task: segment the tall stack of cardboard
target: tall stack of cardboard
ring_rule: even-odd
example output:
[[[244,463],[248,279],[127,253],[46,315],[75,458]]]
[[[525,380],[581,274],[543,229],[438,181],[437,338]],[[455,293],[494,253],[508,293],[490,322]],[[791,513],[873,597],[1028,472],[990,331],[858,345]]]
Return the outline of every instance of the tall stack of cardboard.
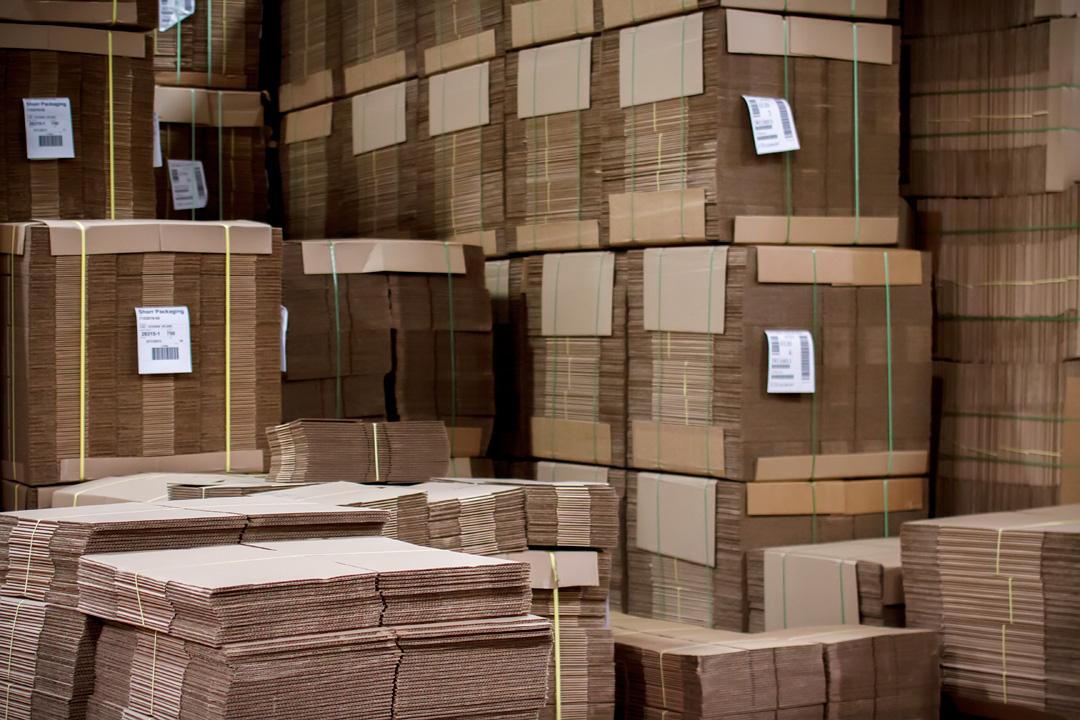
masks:
[[[266,429],[280,418],[280,239],[268,226],[245,222],[219,224],[176,221],[53,221],[0,226],[3,255],[2,348],[5,385],[2,477],[33,487],[141,471],[262,471]],[[136,324],[136,308],[151,312],[152,330],[165,334],[157,345],[146,346]],[[190,369],[143,367],[140,358],[153,361],[155,346],[161,356],[182,363],[190,355]],[[140,370],[162,370],[166,373],[140,374]]]
[[[416,5],[416,36],[418,59],[422,74],[428,76],[499,57],[505,52],[507,42],[503,11],[504,0],[466,0],[448,5],[440,0],[417,0]]]
[[[1075,83],[1080,62],[1080,23],[1073,3],[953,3],[915,3],[909,8],[905,28],[911,35],[909,193],[917,198],[921,241],[934,255],[936,283],[936,359],[941,388],[941,426],[938,465],[938,509],[944,514],[1006,510],[1077,501],[1080,495],[1070,469],[1068,437],[1074,432],[1076,407],[1070,395],[1076,369],[1067,360],[1077,356],[1077,212],[1080,142],[1069,128],[1080,111],[1080,93]]]
[[[221,0],[217,2],[192,3],[193,12],[186,17],[163,14],[154,33],[154,66],[157,82],[164,85],[242,90],[257,90],[259,78],[260,42],[263,18],[263,0]]]

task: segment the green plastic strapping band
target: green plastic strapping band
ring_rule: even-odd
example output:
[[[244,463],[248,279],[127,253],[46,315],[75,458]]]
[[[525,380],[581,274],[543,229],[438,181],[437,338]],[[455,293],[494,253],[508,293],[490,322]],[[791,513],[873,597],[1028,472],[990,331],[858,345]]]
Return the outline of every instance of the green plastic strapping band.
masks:
[[[182,32],[181,32],[183,21],[181,21],[176,23],[176,60],[175,79],[176,85],[181,85],[182,60]]]
[[[819,302],[819,292],[816,249],[811,249],[812,267],[812,298],[811,307],[812,311],[811,338],[813,344],[815,365],[817,365],[818,346]],[[819,409],[818,396],[815,388],[811,395],[810,440],[811,463],[810,480],[816,480],[816,463],[818,452],[818,423],[817,418]]]
[[[16,457],[16,423],[15,380],[16,359],[17,355],[15,347],[15,303],[16,299],[15,282],[15,236],[16,232],[15,225],[10,225],[12,240],[11,252],[8,256],[9,262],[9,317],[8,328],[9,370],[8,374],[9,386],[8,392],[10,412],[9,422],[10,438],[9,456],[11,461],[13,480],[18,480]]]
[[[818,540],[818,521],[816,497],[816,480],[812,479],[809,482],[810,486],[812,507],[811,522],[811,544],[817,544]]]
[[[531,162],[532,169],[533,187],[532,198],[534,222],[531,223],[532,251],[539,250],[537,236],[538,228],[534,218],[539,214],[540,201],[539,196],[539,128],[540,117],[537,111],[537,95],[539,60],[539,50],[533,50],[534,55],[533,62],[533,76],[532,109],[533,115],[528,121],[532,129],[533,147]],[[531,11],[535,14],[535,2]],[[526,202],[526,210],[528,210],[528,202]]]
[[[785,244],[791,244],[791,236],[793,207],[792,151],[784,152],[785,180],[785,201],[786,225]],[[783,67],[784,89],[784,99],[790,103],[790,73],[789,69],[790,59],[790,22],[786,15],[783,19],[784,35],[784,60]],[[788,7],[788,2],[785,0],[784,10],[786,14]]]
[[[196,89],[189,90],[190,102],[190,113],[191,117],[190,128],[190,138],[191,142],[190,153],[190,158],[193,165],[196,161],[196,154],[197,140],[196,135],[197,131],[196,120]],[[197,214],[196,208],[192,207],[190,211],[191,220],[196,220]],[[192,172],[195,172],[193,167]]]
[[[841,625],[846,624],[846,609],[844,601],[844,586],[843,563],[837,564],[839,579],[840,599],[840,603]]]
[[[549,444],[548,455],[550,459],[555,459],[555,421],[557,417],[559,373],[558,366],[558,310],[559,286],[563,254],[556,254],[555,259],[555,277],[553,291],[553,296],[555,300],[552,305],[552,338],[554,351],[550,353],[549,358],[552,381],[551,386],[552,390],[551,401],[551,420],[549,424]]]
[[[635,206],[636,196],[637,162],[636,87],[636,39],[638,28],[632,28],[630,32],[631,46],[630,108],[631,114],[630,132],[631,138],[631,158],[630,179],[631,183],[630,196],[630,241],[636,241],[636,217]],[[631,16],[634,16],[633,0],[631,0]]]
[[[884,290],[886,321],[885,333],[886,341],[887,387],[887,411],[888,454],[886,478],[883,482],[884,520],[884,533],[887,538],[889,534],[889,512],[888,477],[893,475],[894,455],[894,406],[893,357],[891,299],[889,252],[884,250],[883,254],[884,272]]]
[[[457,425],[457,411],[458,401],[457,397],[456,324],[454,301],[454,293],[453,276],[448,242],[444,241],[443,245],[448,285],[448,301],[449,349],[451,384],[451,419],[450,426],[454,431],[450,433],[450,449],[451,457],[455,457],[455,440]]]
[[[663,415],[664,374],[663,356],[663,335],[661,319],[662,315],[661,311],[663,294],[662,284],[663,272],[663,262],[665,250],[662,246],[657,253],[657,306],[656,317],[657,337],[660,347],[658,355],[659,361],[654,363],[658,373],[655,385],[660,391],[657,401],[656,416],[656,467],[658,471],[662,468],[661,461],[661,428]]]
[[[860,124],[859,81],[859,56],[858,23],[853,21],[852,25],[853,43],[853,128],[854,186],[854,205],[855,223],[854,244],[859,244],[861,233],[861,191]],[[851,1],[851,14],[854,19],[856,15],[856,0]]]
[[[213,5],[212,0],[208,0],[207,7],[207,84],[212,86],[213,64]]]
[[[224,205],[224,180],[223,139],[223,93],[219,90],[217,94],[218,105],[217,112],[217,139],[218,201],[219,220],[225,220]]]
[[[707,292],[707,311],[706,334],[708,345],[708,358],[709,394],[707,400],[709,422],[707,426],[712,427],[714,418],[715,386],[715,343],[712,333],[712,310],[714,266],[716,247],[712,246],[710,250],[709,259],[709,280]],[[708,439],[708,431],[706,431],[705,451],[706,455],[705,471],[706,476],[712,476],[711,461],[711,444]]]
[[[592,402],[592,429],[593,463],[599,465],[598,448],[599,401],[601,374],[599,358],[596,367],[596,381],[594,386]],[[597,339],[598,347],[601,342],[599,328],[604,260],[605,256],[601,255],[601,260],[598,264],[597,290],[595,300],[594,335]]]
[[[478,144],[479,190],[479,206],[478,227],[482,237],[485,226],[484,209],[485,192],[484,157],[484,125],[476,128],[478,136],[477,140]],[[478,118],[483,117],[484,93],[478,83],[477,98]],[[481,33],[477,32],[475,36],[476,40],[476,57],[480,58],[480,41]],[[479,0],[476,1],[476,15],[479,30],[481,15]]]
[[[781,567],[782,571],[781,575],[782,583],[782,596],[783,600],[782,604],[783,612],[783,625],[786,630],[788,627],[787,596],[787,586],[786,581],[787,577],[786,572],[786,565],[787,553],[783,553],[781,556]]]
[[[336,264],[336,252],[334,240],[329,240],[329,254],[333,293],[335,332],[335,416],[340,419],[344,417],[342,376],[341,329],[339,279]]]

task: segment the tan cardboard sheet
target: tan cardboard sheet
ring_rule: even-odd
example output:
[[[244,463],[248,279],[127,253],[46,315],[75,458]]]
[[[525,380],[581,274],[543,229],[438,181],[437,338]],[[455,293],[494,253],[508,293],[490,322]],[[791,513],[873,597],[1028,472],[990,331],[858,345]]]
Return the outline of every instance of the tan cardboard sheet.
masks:
[[[60,480],[65,483],[109,477],[152,472],[225,472],[227,457],[225,451],[194,454],[152,457],[119,457],[115,458],[89,457],[84,460],[85,474],[80,479],[80,462],[78,458],[60,460]],[[262,449],[231,452],[230,472],[245,473],[265,472],[265,459]]]
[[[464,274],[466,270],[462,245],[422,240],[357,239],[301,241],[304,274],[330,274],[335,270],[341,274],[394,272],[438,274]],[[331,245],[333,245],[333,265],[331,261]]]
[[[923,509],[926,487],[926,478],[891,478],[893,479],[833,480],[805,482],[750,483],[746,485],[748,515],[757,516],[824,515],[859,515],[884,512],[887,501],[889,512]]]
[[[408,68],[407,55],[403,49],[393,53],[364,62],[348,66],[344,71],[344,90],[347,95],[403,80],[409,77],[410,73]]]
[[[922,285],[922,253],[914,250],[827,247],[813,248],[790,246],[764,246],[757,249],[758,271],[757,281],[761,283],[818,284],[845,286]]]
[[[681,472],[715,475],[725,467],[725,450],[723,429],[715,426],[698,426],[658,423],[650,420],[634,419],[631,425],[633,455],[631,464],[636,468],[657,469],[663,468]]]
[[[734,244],[849,245],[895,245],[899,242],[900,230],[900,218],[882,217],[861,217],[858,221],[853,217],[797,216],[789,218],[781,216],[735,216]]]
[[[206,90],[202,89],[155,86],[154,109],[162,123],[178,123],[228,127],[257,127],[263,125],[263,110],[260,92]]]
[[[138,23],[137,2],[125,0],[4,0],[0,5],[0,20],[36,23],[58,23],[76,25],[134,25]]]
[[[546,418],[533,416],[530,425],[530,437],[533,457],[550,458],[557,454],[560,458],[580,462],[610,465],[612,457],[611,436],[611,427],[608,423]]]
[[[137,32],[127,32],[63,26],[0,23],[0,48],[32,50],[39,50],[104,55],[109,54],[109,38],[112,38],[112,53],[115,56],[141,58],[146,56],[146,34]]]
[[[331,70],[321,70],[299,81],[284,84],[279,87],[279,106],[281,113],[325,102],[334,96],[333,77]]]
[[[721,7],[738,8],[749,10],[771,11],[795,14],[816,15],[826,15],[839,17],[875,18],[888,19],[888,0],[721,0]]]
[[[483,249],[486,256],[493,256],[498,254],[497,243],[497,234],[495,230],[483,230],[456,234],[442,239],[450,242],[455,242],[464,245],[471,245],[479,247]]]
[[[622,108],[680,97],[701,94],[703,90],[703,13],[679,16],[621,30],[619,42],[620,104]]]
[[[519,119],[587,109],[590,105],[591,52],[592,37],[521,50],[518,55],[518,70],[517,115]]]
[[[536,477],[538,481],[549,482],[580,482],[609,484],[609,468],[603,466],[545,461],[541,461],[536,463]]]
[[[629,25],[650,19],[695,10],[698,6],[698,0],[603,0],[603,25],[605,29],[609,29]]]
[[[854,60],[857,47],[859,62],[888,65],[894,62],[895,52],[894,26],[885,24],[867,23],[750,12],[739,10],[727,10],[726,16],[728,52],[734,54],[747,54],[806,57],[845,60]]]
[[[485,62],[429,77],[429,136],[435,136],[479,126],[487,125],[490,121],[489,84],[489,64]]]
[[[646,250],[644,256],[644,328],[649,331],[658,331],[724,334],[727,248],[720,246],[705,247],[663,248]]]
[[[637,501],[636,538],[637,548],[707,566],[715,566],[716,480],[704,478],[644,472],[640,472],[637,479]]]
[[[424,56],[424,72],[429,75],[449,69],[466,65],[493,58],[496,54],[495,43],[495,31],[490,29],[480,33],[444,43],[427,49]]]
[[[406,142],[406,83],[398,83],[352,97],[352,146],[353,156]]]
[[[612,251],[545,254],[543,260],[541,302],[541,332],[543,336],[607,337],[612,335],[615,255]]]
[[[528,564],[530,568],[530,581],[532,590],[550,590],[556,587],[562,588],[581,587],[596,587],[600,585],[599,575],[598,552],[586,550],[528,550],[522,552],[506,554],[498,556],[504,559]],[[552,556],[554,556],[555,571],[552,567]]]
[[[226,251],[225,228],[228,227],[230,252],[238,254],[270,254],[272,250],[272,229],[269,225],[248,221],[206,222],[171,220],[46,220],[38,222],[50,228],[50,251],[53,256],[80,255],[84,252],[83,239],[85,235],[85,251],[87,255],[168,252],[223,253]],[[16,235],[16,248],[21,255],[28,223],[0,225],[0,236],[8,235],[7,228],[12,228],[22,233]]]
[[[669,190],[615,194],[609,195],[609,215],[610,219],[609,242],[614,245],[680,242],[690,240],[706,241],[705,220],[705,189],[689,187],[681,190]]]
[[[569,220],[546,223],[535,223],[517,226],[514,231],[518,250],[528,249],[534,251],[557,250],[575,247],[581,249],[596,248],[600,247],[599,236],[599,222],[595,220]]]
[[[483,428],[460,424],[456,426],[447,426],[446,431],[448,436],[449,446],[455,457],[460,458],[466,457],[475,458],[484,455],[486,447]],[[465,273],[463,255],[462,255],[460,274]],[[451,271],[458,275],[457,270]],[[444,275],[446,270],[441,271]]]
[[[283,138],[285,144],[289,144],[322,138],[329,136],[332,131],[333,103],[328,103],[321,105],[290,113],[283,118]]]
[[[592,33],[594,29],[592,0],[532,0],[528,2],[511,5],[511,43],[514,48],[554,41],[559,39]]]
[[[791,557],[781,551],[767,549],[764,558],[765,590],[765,631],[801,626],[860,624],[857,563],[853,560],[810,556]]]
[[[929,452],[924,450],[911,451],[894,451],[891,458],[888,452],[880,452],[791,456],[760,457],[757,461],[754,481],[782,481],[811,479],[811,469],[817,479],[876,477],[887,476],[891,471],[894,476],[910,476],[926,474],[929,470]]]

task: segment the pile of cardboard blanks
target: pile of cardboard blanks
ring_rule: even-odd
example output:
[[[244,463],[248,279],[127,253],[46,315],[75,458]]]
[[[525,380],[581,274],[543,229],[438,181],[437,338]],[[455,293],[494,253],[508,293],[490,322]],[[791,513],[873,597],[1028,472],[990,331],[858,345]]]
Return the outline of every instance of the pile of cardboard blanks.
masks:
[[[713,718],[735,717],[836,718],[850,717],[898,720],[905,718],[938,718],[939,695],[938,638],[935,632],[858,626],[827,626],[749,635],[613,614],[620,717],[640,719],[665,716]]]
[[[0,307],[4,373],[16,390],[4,402],[3,477],[26,485],[37,486],[149,471],[261,472],[264,468],[265,428],[280,421],[280,236],[268,226],[249,222],[197,223],[178,221],[47,221],[0,226],[0,264],[4,289]],[[162,333],[156,342],[138,331]],[[136,327],[137,308],[144,326]]]
[[[196,499],[164,502],[167,507],[239,514],[247,518],[241,541],[245,543],[316,538],[332,538],[379,535],[389,516],[389,511],[379,509],[329,505],[263,495],[253,497]]]
[[[283,488],[280,484],[267,482],[265,476],[190,472],[147,472],[128,475],[107,477],[48,488],[48,504],[42,507],[75,507],[130,502],[152,502],[223,497],[239,497]]]
[[[593,0],[589,2],[580,2],[576,0],[539,0],[506,0],[504,11],[504,22],[508,27],[510,46],[515,49],[594,34],[602,28],[602,0]]]
[[[0,221],[25,221],[34,218],[152,218],[155,207],[153,171],[153,75],[149,37],[141,32],[0,22],[0,93],[6,100],[0,115],[0,149],[8,188],[0,199]],[[34,114],[44,122],[56,122],[27,137],[24,104],[40,99]]]
[[[195,3],[191,15],[163,13],[154,35],[154,67],[157,83],[167,85],[244,90],[259,90],[260,39],[262,34],[263,0],[223,0],[219,2]]]
[[[903,18],[903,34],[914,37],[981,32],[999,29],[1021,27],[1046,19],[1058,17],[1074,17],[1080,14],[1080,9],[1075,0],[1023,0],[1019,2],[1012,0],[948,0],[941,2],[934,0],[911,0],[905,3]]]
[[[257,92],[205,90],[159,86],[155,90],[155,107],[160,129],[160,146],[162,165],[156,169],[157,189],[157,218],[213,220],[265,220],[268,214],[265,133],[261,95]],[[201,162],[204,170],[206,205],[202,208],[176,209],[170,181],[169,159]]]
[[[0,9],[0,21],[70,24],[91,27],[106,27],[130,29],[151,30],[158,25],[160,0],[119,0],[102,5],[91,2],[83,2],[58,5],[50,0],[27,0],[19,3],[9,3]]]
[[[451,5],[435,0],[419,0],[416,4],[416,41],[420,74],[427,76],[503,56],[507,47],[506,27],[504,23],[504,0],[471,0]]]
[[[107,618],[97,653],[96,686],[88,718],[110,718],[133,713],[184,717],[190,711],[207,718],[291,718],[315,710],[320,718],[391,717],[492,717],[515,707],[532,716],[543,703],[552,633],[548,621],[528,615],[528,571],[523,564],[421,548],[383,537],[268,543],[193,550],[94,555],[84,559],[80,568],[81,608]],[[307,677],[309,667],[319,667],[318,678]],[[477,684],[475,672],[481,672],[486,682]]]
[[[419,545],[429,545],[428,514],[427,494],[409,487],[366,485],[348,482],[323,483],[273,491],[270,496],[276,498],[286,498],[322,504],[381,509],[389,512],[389,516],[384,524],[382,532],[384,536]]]
[[[346,139],[342,133],[333,134],[333,127],[351,125],[350,102],[343,100],[325,103],[286,114],[282,120],[281,174],[285,216],[284,231],[289,239],[340,237],[348,236],[344,229],[347,218],[335,212],[335,196],[340,197],[347,159]]]
[[[941,633],[942,682],[946,699],[958,710],[983,717],[1008,718],[1027,711],[1039,717],[1071,717],[1080,703],[1080,671],[1075,650],[1080,624],[1075,597],[1080,590],[1080,504],[955,517],[905,524],[901,537],[908,627],[928,628]]]
[[[444,474],[449,462],[449,450],[445,427],[438,421],[371,423],[355,420],[309,419],[295,421],[267,429],[271,452],[269,481],[279,483],[311,482],[316,483],[344,481],[401,484],[423,482]]]
[[[524,551],[527,546],[526,532],[525,495],[521,488],[505,485],[442,481],[434,481],[411,486],[415,491],[426,492],[429,512],[429,542],[431,547],[479,555],[497,555]]]
[[[904,627],[903,588],[901,574],[900,541],[897,537],[768,548],[747,554],[747,585],[750,609],[749,630],[755,632],[810,626],[850,624]]]
[[[635,615],[742,632],[750,628],[751,606],[748,591],[748,555],[755,550],[780,546],[826,543],[897,535],[903,522],[927,517],[926,478],[822,480],[780,483],[728,481],[699,477],[640,472],[629,474],[627,484],[628,610]]]
[[[607,213],[602,243],[613,246],[712,242],[881,245],[898,241],[899,121],[898,33],[893,25],[873,21],[896,17],[896,4],[859,5],[857,22],[722,8],[703,9],[670,2],[669,12],[698,11],[603,33],[602,75],[597,96],[605,115],[603,174]],[[750,114],[758,107],[743,100],[744,96],[787,99],[773,140],[797,141],[800,150],[757,154]],[[828,2],[805,2],[792,12],[848,15],[851,9]],[[784,2],[751,3],[756,9],[786,10]],[[634,9],[633,1],[613,4]]]

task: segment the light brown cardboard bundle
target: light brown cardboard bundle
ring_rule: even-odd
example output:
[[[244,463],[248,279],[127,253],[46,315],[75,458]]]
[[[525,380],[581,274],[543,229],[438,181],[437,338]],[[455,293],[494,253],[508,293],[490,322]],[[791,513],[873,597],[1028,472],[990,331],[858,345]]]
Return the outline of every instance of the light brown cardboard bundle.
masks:
[[[108,218],[152,218],[155,206],[152,161],[153,135],[153,80],[149,41],[144,33],[33,25],[0,24],[0,64],[5,68],[0,78],[0,94],[9,99],[0,115],[4,167],[8,188],[0,199],[0,221],[21,222],[35,217]],[[61,98],[69,101],[74,158],[28,160],[23,102],[26,98]],[[56,145],[56,135],[34,135],[30,141],[39,143],[35,150]],[[110,92],[109,67],[113,72]]]
[[[157,185],[157,217],[174,219],[227,220],[241,219],[264,221],[268,214],[265,135],[261,97],[258,92],[210,91],[158,86],[155,90],[155,108],[160,124],[160,142],[163,166],[155,170]],[[167,164],[170,159],[199,161],[203,163],[208,201],[206,207],[198,210],[175,210]]]
[[[175,221],[55,221],[1,226],[4,280],[2,349],[9,368],[12,356],[15,393],[5,405],[3,477],[34,486],[146,471],[262,471],[266,429],[280,419],[280,238],[269,226],[246,222],[198,223]],[[192,373],[139,374],[135,308],[174,307],[187,307]]]
[[[261,0],[221,0],[217,2],[197,3],[193,14],[166,31],[154,31],[154,68],[157,84],[241,90],[259,90],[259,53],[263,14]]]
[[[642,245],[706,242],[887,245],[898,242],[899,72],[895,59],[897,41],[893,26],[719,9],[708,10],[603,33],[603,72],[596,97],[605,109],[604,186],[609,222],[602,235],[605,245]],[[788,98],[796,127],[777,131],[787,137],[797,133],[801,149],[793,152],[757,155],[745,95]],[[857,46],[858,63],[850,62]]]
[[[1080,626],[1075,600],[1077,590],[1076,556],[1080,531],[1080,506],[1069,505],[1013,512],[963,516],[905,524],[901,537],[908,625],[938,631],[942,639],[942,680],[945,697],[960,711],[988,717],[1009,717],[1025,711],[1043,712],[1046,717],[1068,717],[1080,701],[1075,653],[1071,652]]]
[[[1080,6],[1073,0],[914,0],[905,4],[903,19],[903,28],[905,36],[917,37],[971,33],[1026,26],[1049,18],[1062,17],[1074,17],[1080,14]]]
[[[506,35],[508,28],[504,25],[503,0],[466,0],[448,5],[440,0],[419,0],[416,4],[416,41],[420,74],[428,76],[502,56],[509,44]]]
[[[602,28],[602,0],[505,0],[504,11],[504,23],[508,26],[509,46],[514,49],[569,39],[575,37],[592,35]]]
[[[510,486],[439,481],[423,483],[413,486],[416,490],[426,492],[428,497],[430,542],[432,547],[480,555],[499,555],[526,550],[525,496],[523,490]]]
[[[417,163],[417,227],[420,236],[482,246],[488,256],[505,254],[504,219],[504,92],[505,59],[497,58],[426,77],[420,81]],[[494,0],[470,0],[469,5],[482,2],[498,5]],[[444,7],[445,3],[433,2],[429,4]]]
[[[419,545],[429,545],[428,506],[425,493],[405,487],[366,485],[348,482],[334,482],[308,485],[286,489],[274,489],[273,497],[294,499],[323,504],[373,508],[387,510],[390,514],[382,530],[385,536]]]
[[[342,37],[344,30],[341,0],[282,0],[280,22],[281,36],[281,84],[278,89],[279,108],[283,113],[326,102],[343,95],[342,54]],[[358,8],[362,3],[351,3]]]
[[[736,8],[761,11],[786,12],[812,16],[853,17],[872,20],[899,19],[899,2],[895,0],[873,0],[869,2],[858,0],[854,3],[849,0],[718,0],[698,0],[692,4],[676,0],[666,0],[644,3],[633,0],[602,0],[604,30],[641,23],[663,17],[687,13],[717,5],[727,8]]]
[[[20,0],[6,4],[0,11],[0,20],[5,21],[66,24],[129,29],[151,30],[157,26],[160,6],[159,0],[120,0],[104,3],[93,0],[82,0],[58,4],[50,0]]]
[[[48,504],[42,507],[83,507],[93,505],[134,502],[155,502],[204,498],[240,497],[270,490],[280,490],[280,485],[270,483],[261,475],[222,474],[194,472],[147,472],[120,476],[108,477],[49,488],[45,494]]]
[[[738,480],[785,480],[922,475],[928,468],[931,374],[929,256],[914,251],[859,248],[762,247],[672,248],[629,252],[627,262],[629,321],[629,464],[635,467],[699,474]],[[769,393],[770,346],[765,332],[802,329],[803,377],[813,381],[813,393]]]
[[[1080,46],[1080,18],[1064,18],[1016,29],[915,39],[910,40],[910,176],[907,192],[915,196],[982,197],[1064,191],[1080,177],[1077,171],[1080,139],[1064,128],[1075,125],[1080,109],[1080,92],[1075,88]]]
[[[596,170],[602,163],[603,109],[595,97],[600,79],[601,46],[598,38],[584,38],[509,53],[506,62],[506,179],[507,249],[514,252],[534,252],[543,250],[599,248],[603,200],[602,177]]]

